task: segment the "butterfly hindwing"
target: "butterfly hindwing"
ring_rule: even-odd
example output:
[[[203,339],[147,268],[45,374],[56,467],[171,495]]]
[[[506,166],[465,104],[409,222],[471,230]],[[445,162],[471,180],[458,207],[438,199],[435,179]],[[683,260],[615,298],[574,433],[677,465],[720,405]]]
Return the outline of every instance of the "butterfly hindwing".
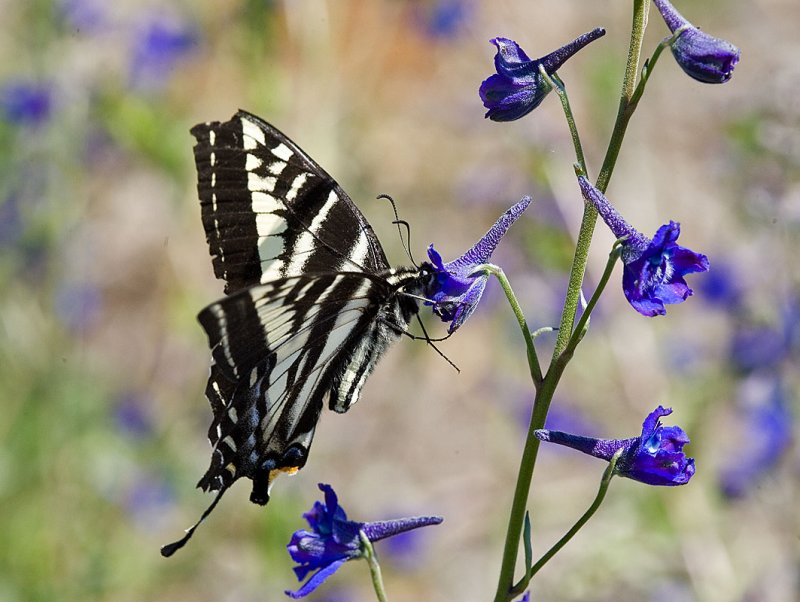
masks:
[[[191,130],[197,141],[194,149],[203,222],[217,277],[225,279],[227,294],[276,278],[311,272],[354,270],[378,273],[388,268],[386,258],[369,224],[341,187],[303,151],[281,132],[257,117],[240,110],[230,121],[198,124]]]
[[[402,325],[392,324],[405,318],[386,314],[385,302],[392,293],[390,282],[363,273],[345,272],[325,275],[303,276],[281,279],[236,293],[208,307],[198,317],[209,337],[213,362],[207,390],[214,410],[214,418],[209,434],[213,449],[211,466],[199,484],[206,490],[227,487],[237,478],[246,476],[254,479],[254,492],[272,470],[300,468],[305,461],[319,414],[325,401],[333,409],[344,411],[357,400],[362,385],[384,347],[397,336]]]

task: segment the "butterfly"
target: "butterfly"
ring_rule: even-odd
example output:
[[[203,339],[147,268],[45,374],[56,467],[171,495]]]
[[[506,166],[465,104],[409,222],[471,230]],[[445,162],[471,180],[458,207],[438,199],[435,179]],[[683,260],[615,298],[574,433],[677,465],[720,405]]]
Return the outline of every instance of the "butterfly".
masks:
[[[283,133],[250,112],[238,111],[229,121],[201,123],[192,129],[202,219],[216,277],[224,280],[226,297],[204,308],[197,317],[208,337],[212,360],[206,391],[214,416],[208,434],[212,449],[210,465],[197,487],[218,493],[213,502],[182,539],[162,547],[161,554],[168,557],[184,545],[234,482],[244,477],[252,480],[251,502],[266,505],[274,479],[281,473],[293,473],[304,467],[323,406],[344,413],[357,401],[366,379],[390,344],[401,337],[434,285],[437,270],[426,262],[417,267],[390,267],[380,243],[361,212],[334,179]]]

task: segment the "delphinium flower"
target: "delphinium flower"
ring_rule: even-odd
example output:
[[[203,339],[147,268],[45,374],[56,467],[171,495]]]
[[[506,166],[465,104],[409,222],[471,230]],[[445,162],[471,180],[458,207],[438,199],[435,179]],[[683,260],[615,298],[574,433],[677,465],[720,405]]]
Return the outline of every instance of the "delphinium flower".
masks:
[[[120,393],[113,402],[113,418],[115,425],[120,432],[133,438],[140,439],[153,434],[153,420],[147,409],[147,401],[139,392],[132,390],[127,390]]]
[[[736,414],[740,430],[740,436],[728,439],[737,441],[729,453],[725,454],[728,460],[721,470],[719,480],[722,491],[728,498],[738,498],[743,496],[777,465],[786,450],[792,443],[793,419],[787,397],[787,389],[778,374],[759,374],[748,377],[739,386],[739,405],[743,406]]]
[[[672,53],[680,67],[692,78],[704,83],[725,83],[732,77],[733,71],[740,58],[740,50],[728,41],[711,36],[705,33],[693,25],[680,14],[668,0],[653,0],[670,30],[674,33],[679,29],[685,27],[671,46]]]
[[[616,463],[615,474],[651,485],[670,486],[686,484],[695,472],[694,458],[687,458],[682,447],[690,442],[685,432],[678,426],[663,427],[659,418],[671,414],[673,410],[659,406],[644,419],[641,436],[627,439],[600,439],[544,429],[534,431],[539,440],[560,444],[608,461],[622,448],[623,452]]]
[[[419,11],[418,18],[421,26],[430,37],[442,39],[453,38],[461,32],[471,12],[471,8],[465,0],[437,0],[429,5],[421,5],[417,7]]]
[[[101,0],[58,0],[57,7],[65,23],[76,31],[81,33],[94,32],[101,30],[108,22],[108,6]]]
[[[494,121],[511,121],[519,119],[533,110],[539,105],[551,89],[540,72],[540,65],[548,75],[554,74],[566,61],[586,45],[604,35],[605,29],[596,28],[555,51],[536,60],[531,60],[515,41],[500,36],[489,41],[498,48],[494,61],[497,72],[482,82],[479,93],[484,105],[488,110],[485,116]]]
[[[742,317],[737,321],[730,344],[730,360],[737,371],[746,374],[758,371],[776,371],[783,362],[793,363],[800,352],[800,297],[792,296],[781,308],[778,323],[773,326],[752,323],[749,319]]]
[[[338,503],[337,495],[330,485],[319,484],[320,490],[324,492],[325,503],[317,501],[309,512],[303,515],[312,530],[300,530],[294,533],[287,548],[293,560],[299,564],[294,569],[299,581],[303,581],[309,573],[316,571],[297,592],[285,591],[287,595],[293,598],[301,598],[311,593],[346,562],[364,556],[360,533],[364,534],[370,543],[417,528],[441,523],[443,518],[435,516],[416,517],[364,523],[348,520],[345,511]]]
[[[130,75],[132,84],[138,88],[157,89],[165,83],[178,62],[194,50],[198,43],[198,33],[195,27],[177,16],[156,14],[152,16],[144,23],[134,41]]]
[[[531,203],[531,198],[526,196],[504,213],[484,236],[470,249],[460,257],[448,263],[444,263],[441,256],[431,243],[428,249],[428,256],[437,272],[436,277],[426,292],[427,305],[433,305],[433,311],[445,322],[451,322],[448,330],[451,334],[462,325],[474,311],[485,289],[489,276],[486,272],[476,272],[476,268],[488,263],[495,248],[510,227]]]
[[[624,220],[602,193],[583,176],[579,176],[579,183],[585,200],[593,205],[617,238],[626,238],[622,244],[623,278],[623,290],[628,302],[641,314],[649,317],[666,314],[665,305],[681,303],[693,293],[684,279],[685,274],[708,271],[710,262],[706,256],[676,244],[680,231],[680,225],[672,221],[660,227],[652,240],[637,231]]]
[[[33,126],[40,125],[49,119],[52,109],[52,89],[47,83],[24,80],[19,80],[10,80],[0,85],[0,116],[7,121],[19,125],[29,125]]]

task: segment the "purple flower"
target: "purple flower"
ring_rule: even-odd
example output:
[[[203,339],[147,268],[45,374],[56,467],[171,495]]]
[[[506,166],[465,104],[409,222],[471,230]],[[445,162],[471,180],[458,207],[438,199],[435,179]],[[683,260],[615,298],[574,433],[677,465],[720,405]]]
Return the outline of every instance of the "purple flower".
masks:
[[[50,116],[52,108],[51,86],[40,82],[18,80],[5,82],[0,88],[0,112],[5,120],[18,125],[39,125],[47,121]]]
[[[456,36],[462,29],[471,11],[470,7],[465,0],[436,0],[431,6],[419,7],[419,21],[425,32],[433,38],[451,38]]]
[[[66,24],[73,28],[75,31],[94,32],[101,30],[107,23],[108,17],[106,4],[100,0],[60,0],[57,5],[60,13]]]
[[[680,225],[672,221],[660,227],[653,239],[649,239],[630,226],[617,212],[604,195],[583,176],[579,176],[579,182],[585,201],[592,203],[617,238],[627,237],[622,244],[623,276],[623,291],[628,301],[640,314],[650,317],[667,313],[664,305],[682,303],[693,293],[683,278],[687,273],[704,272],[709,269],[708,257],[676,244],[680,231]]]
[[[120,394],[116,399],[113,414],[115,425],[122,432],[135,438],[140,438],[145,437],[151,434],[153,430],[153,421],[147,410],[147,402],[141,395],[134,391],[128,390]]]
[[[740,58],[740,50],[728,41],[711,36],[703,32],[694,26],[675,9],[668,0],[653,0],[669,29],[674,33],[680,28],[685,28],[671,46],[673,55],[677,62],[687,75],[698,81],[705,83],[725,83],[732,77],[733,71]]]
[[[310,572],[316,571],[297,592],[288,591],[284,592],[292,598],[303,598],[312,592],[347,561],[361,557],[363,553],[359,532],[363,532],[369,541],[373,542],[420,527],[442,523],[443,518],[434,516],[418,517],[365,523],[348,520],[345,511],[338,504],[338,497],[331,486],[319,483],[319,488],[325,493],[325,502],[316,502],[310,511],[303,515],[312,531],[300,530],[294,533],[287,548],[293,560],[299,564],[294,569],[299,581],[303,581]]]
[[[194,50],[198,43],[198,33],[193,26],[174,17],[154,16],[151,20],[144,24],[135,40],[131,68],[131,80],[134,87],[154,89],[161,87],[173,71],[177,63]]]
[[[430,301],[425,304],[433,306],[433,311],[445,322],[451,322],[448,332],[452,333],[463,324],[475,309],[482,295],[489,277],[487,272],[475,272],[479,266],[487,264],[498,243],[510,227],[531,203],[531,198],[526,196],[504,213],[491,228],[473,247],[460,257],[453,261],[444,264],[440,255],[431,244],[428,249],[428,255],[436,271],[435,278],[426,291],[426,296]]]
[[[519,119],[530,112],[538,106],[551,89],[539,71],[541,65],[549,76],[554,73],[571,57],[586,45],[604,35],[606,30],[598,28],[583,35],[548,55],[532,61],[514,40],[500,37],[489,40],[498,48],[494,60],[497,73],[484,80],[478,90],[484,105],[488,110],[485,116],[494,121],[511,121]]]
[[[734,367],[741,372],[750,373],[759,370],[774,370],[778,365],[787,360],[793,360],[800,346],[800,298],[792,297],[782,306],[778,323],[774,326],[754,324],[743,319],[736,324],[730,344],[730,358]]]
[[[75,333],[85,332],[91,329],[97,322],[103,308],[103,293],[97,286],[89,283],[69,282],[62,282],[57,289],[54,298],[54,313],[68,329]]]
[[[732,453],[726,455],[730,461],[721,469],[720,482],[723,493],[730,498],[738,498],[743,496],[766,474],[775,467],[792,441],[793,416],[788,403],[786,388],[776,374],[766,376],[752,376],[743,382],[739,391],[740,405],[746,406],[736,413],[741,423],[742,435],[734,438],[736,442]]]
[[[687,458],[682,449],[684,445],[689,443],[689,438],[681,428],[676,426],[663,427],[660,422],[660,418],[671,414],[672,410],[659,406],[644,420],[641,436],[633,438],[620,440],[599,439],[543,429],[535,431],[536,437],[541,440],[560,444],[608,461],[622,448],[622,454],[618,460],[615,469],[616,474],[651,485],[670,486],[686,484],[695,472],[694,458]]]

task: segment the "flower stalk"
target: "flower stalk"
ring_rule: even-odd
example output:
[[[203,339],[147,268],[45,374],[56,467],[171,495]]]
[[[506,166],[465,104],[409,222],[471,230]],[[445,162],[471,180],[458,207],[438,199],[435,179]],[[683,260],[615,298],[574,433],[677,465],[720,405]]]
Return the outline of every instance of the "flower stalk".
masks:
[[[598,214],[592,206],[585,204],[558,333],[551,363],[536,393],[527,437],[520,464],[507,530],[497,589],[494,598],[495,602],[506,602],[523,590],[514,592],[514,569],[516,564],[530,487],[538,453],[539,442],[534,435],[535,430],[543,428],[554,393],[574,349],[568,352],[574,329],[576,315],[592,237]],[[617,117],[597,183],[598,190],[605,191],[610,180],[628,124],[635,108],[631,103],[635,92],[644,35],[646,29],[649,0],[634,0],[632,26],[627,60]]]
[[[502,288],[517,320],[525,342],[530,373],[535,388],[539,388],[543,379],[541,368],[536,351],[532,334],[529,328],[524,314],[507,277],[502,269],[498,266],[491,264],[486,264],[477,268],[475,273],[480,273],[491,274],[496,277]]]
[[[598,510],[604,499],[611,481],[615,473],[616,464],[622,453],[621,448],[610,461],[603,474],[598,492],[592,504],[564,536],[559,539],[539,560],[528,569],[526,575],[516,584],[512,587],[511,592],[512,597],[524,592],[533,576],[568,543]]]
[[[382,578],[381,569],[371,542],[364,531],[360,529],[359,534],[362,552],[369,566],[371,577],[377,600],[380,602],[387,602],[387,598]]]

